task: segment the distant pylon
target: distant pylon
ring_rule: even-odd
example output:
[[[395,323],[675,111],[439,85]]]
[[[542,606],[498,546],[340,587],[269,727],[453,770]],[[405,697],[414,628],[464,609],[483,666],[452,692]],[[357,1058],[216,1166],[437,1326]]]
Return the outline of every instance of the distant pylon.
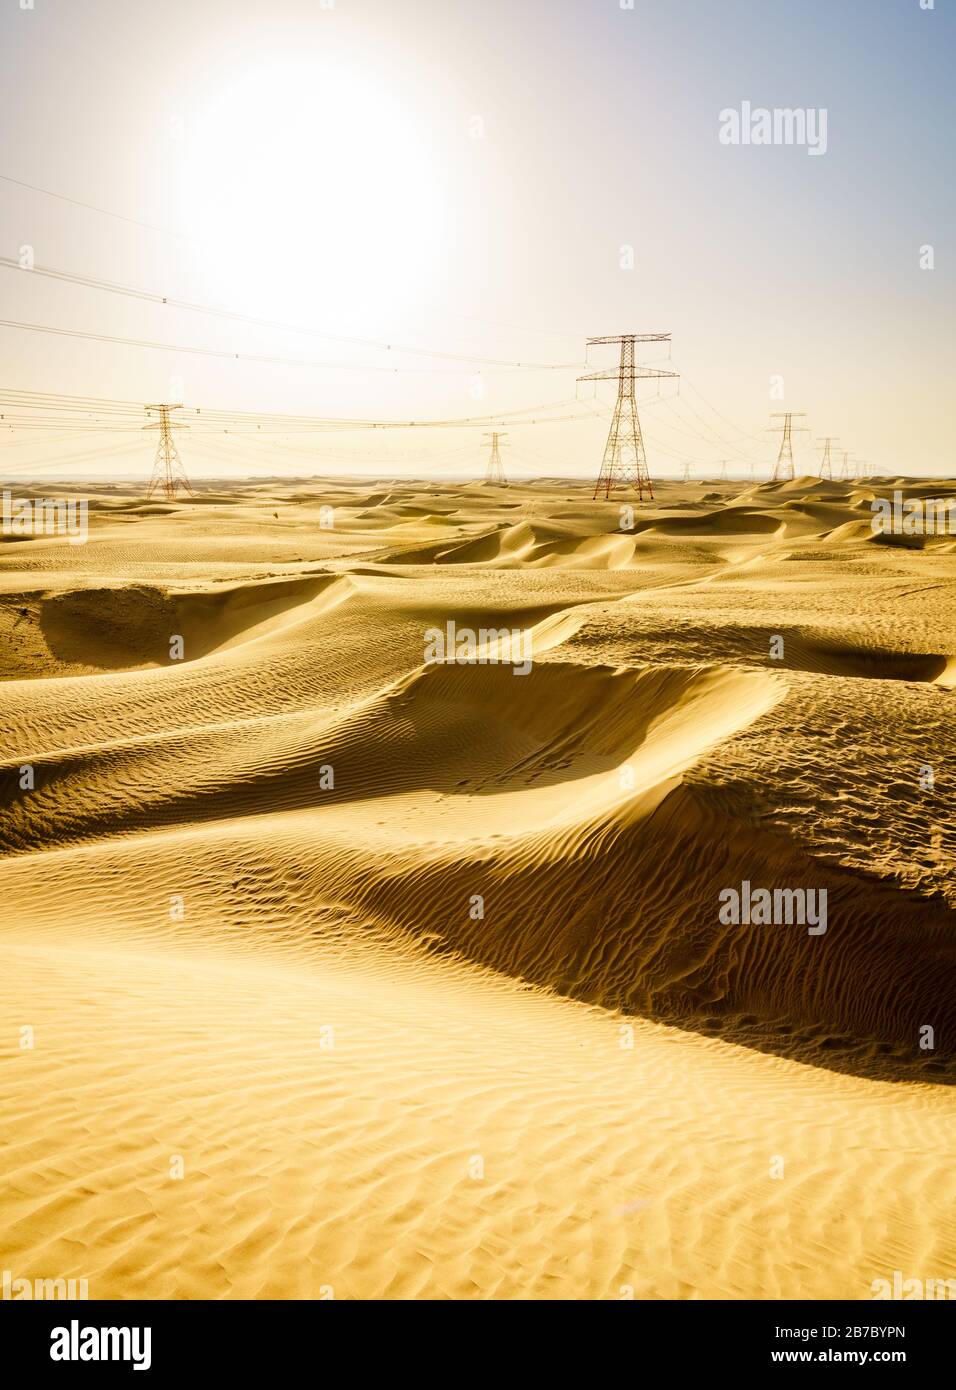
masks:
[[[781,446],[772,476],[772,482],[792,480],[795,475],[792,442],[792,435],[794,428],[792,422],[794,418],[805,418],[805,412],[776,412],[770,417],[773,419],[780,418],[784,421],[782,425],[768,427],[774,432],[782,432]],[[806,427],[796,426],[797,432],[805,431]]]
[[[490,452],[487,464],[485,482],[491,484],[506,487],[507,485],[500,453],[500,443],[507,445],[507,435],[497,432],[492,432],[483,436],[483,443],[490,443]]]
[[[601,467],[594,491],[594,499],[601,494],[607,499],[615,486],[631,486],[637,490],[640,502],[646,494],[652,500],[653,494],[635,396],[635,379],[674,378],[678,373],[635,366],[635,343],[670,342],[670,334],[631,334],[588,339],[588,346],[607,344],[620,344],[620,363],[618,368],[583,375],[579,380],[618,380],[618,394]]]
[[[684,462],[682,470],[682,482],[688,482],[691,480],[691,466],[689,462]]]
[[[842,460],[840,472],[840,480],[843,481],[849,480],[850,476],[849,466],[850,458],[849,451],[844,450],[842,456]]]
[[[182,489],[189,497],[194,495],[185,472],[172,432],[169,415],[170,411],[181,408],[179,404],[155,404],[145,406],[147,412],[159,411],[159,419],[143,427],[160,431],[152,474],[146,496],[148,501],[160,490],[169,501],[175,500],[177,489]]]
[[[720,466],[719,481],[727,481],[727,470],[728,460],[720,460]]]
[[[839,437],[829,437],[829,436],[817,442],[823,446],[823,451],[820,476],[822,480],[833,480],[831,453],[831,445],[838,441]]]

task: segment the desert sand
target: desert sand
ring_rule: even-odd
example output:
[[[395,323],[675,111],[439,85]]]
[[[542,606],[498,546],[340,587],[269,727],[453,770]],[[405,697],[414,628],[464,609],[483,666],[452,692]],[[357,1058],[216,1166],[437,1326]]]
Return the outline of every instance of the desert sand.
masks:
[[[86,1277],[91,1298],[871,1298],[873,1280],[956,1278],[956,818],[953,814],[956,537],[874,536],[874,495],[956,496],[955,485],[887,479],[845,484],[804,478],[782,484],[665,484],[621,531],[618,498],[594,503],[589,485],[555,480],[505,488],[434,482],[287,481],[199,485],[195,500],[144,503],[140,486],[89,487],[90,540],[6,539],[0,550],[0,703],[4,735],[0,860],[0,1116],[4,1141],[0,1265],[16,1278]],[[721,923],[719,893],[742,884],[827,891],[827,928]],[[524,676],[505,663],[426,664],[426,631],[462,628],[531,632],[534,664]]]

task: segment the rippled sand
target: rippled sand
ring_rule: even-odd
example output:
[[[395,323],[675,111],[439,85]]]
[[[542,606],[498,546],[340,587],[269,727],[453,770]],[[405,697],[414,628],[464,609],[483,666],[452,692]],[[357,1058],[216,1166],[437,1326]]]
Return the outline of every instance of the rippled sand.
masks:
[[[956,1277],[956,816],[953,812],[956,537],[875,538],[870,527],[872,488],[804,480],[772,487],[664,487],[629,530],[581,485],[252,485],[167,507],[120,488],[93,491],[88,545],[39,538],[0,546],[0,712],[5,730],[0,845],[0,1109],[4,1138],[0,1265],[18,1278],[87,1277],[92,1297],[869,1298],[874,1279]],[[742,884],[827,891],[827,931],[721,923],[719,893]],[[530,639],[534,662],[525,676],[505,664],[425,665],[427,632],[449,625]]]

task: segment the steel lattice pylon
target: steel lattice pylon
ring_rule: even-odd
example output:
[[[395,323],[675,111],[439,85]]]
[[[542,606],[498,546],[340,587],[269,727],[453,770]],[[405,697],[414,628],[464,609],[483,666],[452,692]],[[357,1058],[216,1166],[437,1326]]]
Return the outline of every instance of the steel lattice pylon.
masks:
[[[618,394],[601,467],[593,494],[595,499],[602,493],[607,500],[614,486],[630,486],[637,490],[640,502],[646,496],[653,501],[653,493],[636,401],[635,380],[649,378],[675,378],[677,373],[635,366],[635,342],[670,342],[670,334],[632,334],[588,339],[588,345],[620,343],[620,363],[617,370],[612,369],[583,376],[578,380],[601,380],[618,379]]]
[[[194,494],[189,482],[173,436],[169,417],[170,411],[180,408],[179,404],[157,404],[146,406],[147,412],[159,411],[159,419],[143,427],[160,431],[152,475],[146,495],[148,501],[160,490],[169,501],[175,500],[178,488],[191,498]]]
[[[858,478],[864,476],[862,470],[867,461],[855,459],[848,450],[844,450],[842,456],[842,461],[839,476],[839,480],[844,481],[850,481],[852,476]],[[855,467],[855,472],[851,471],[851,465]]]
[[[792,422],[796,418],[805,418],[804,412],[777,412],[771,418],[783,420],[783,424],[769,427],[776,432],[782,432],[780,449],[772,477],[773,482],[794,480],[795,474],[792,441],[793,431],[802,432],[806,427],[800,426],[794,427]]]
[[[823,480],[833,481],[831,450],[832,443],[838,442],[839,437],[830,436],[817,442],[823,446],[820,476]]]
[[[507,435],[499,432],[495,431],[483,436],[483,443],[490,443],[490,452],[486,470],[485,482],[489,484],[503,487],[507,487],[500,451],[500,445],[508,442]]]

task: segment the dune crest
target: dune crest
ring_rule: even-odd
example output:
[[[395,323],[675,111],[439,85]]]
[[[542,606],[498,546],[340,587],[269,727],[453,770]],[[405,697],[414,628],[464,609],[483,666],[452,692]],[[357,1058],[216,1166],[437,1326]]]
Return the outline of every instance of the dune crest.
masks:
[[[791,484],[666,486],[631,518],[578,484],[299,486],[276,480],[162,507],[115,489],[93,501],[88,545],[8,542],[0,553],[1,717],[6,733],[0,773],[0,1002],[6,1050],[0,1089],[9,1174],[1,1202],[5,1268],[89,1278],[91,1297],[621,1298],[867,1298],[877,1273],[944,1269],[951,1258],[956,1057],[956,831],[944,771],[956,761],[952,603],[956,556],[945,544],[873,544],[869,503],[886,488],[798,479]],[[789,904],[812,892],[815,917],[761,922],[721,912],[728,894]],[[435,634],[475,634],[461,661],[430,656]]]

